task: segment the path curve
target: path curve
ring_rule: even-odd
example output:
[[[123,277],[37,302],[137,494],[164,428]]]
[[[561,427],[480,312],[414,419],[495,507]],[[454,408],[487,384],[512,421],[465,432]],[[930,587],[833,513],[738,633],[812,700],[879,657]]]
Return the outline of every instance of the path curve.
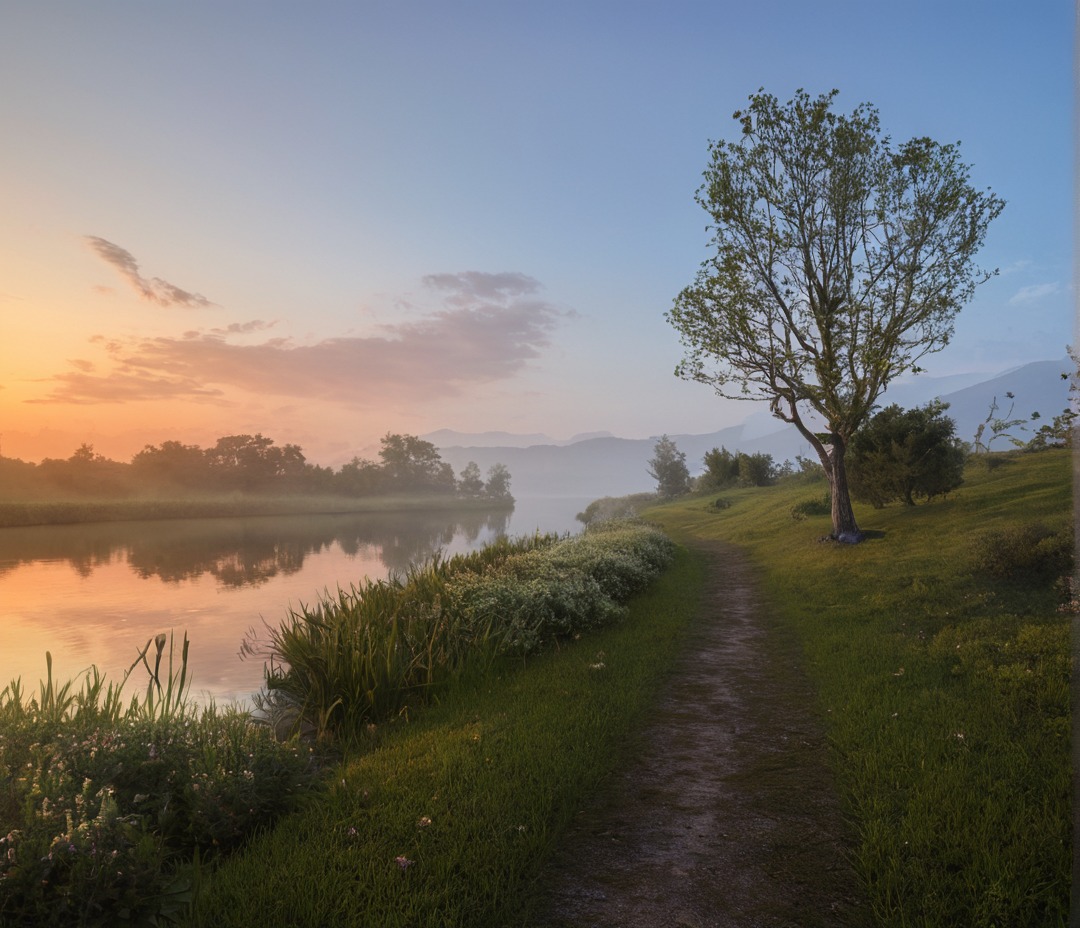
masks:
[[[542,928],[779,928],[783,926],[857,926],[868,921],[854,875],[847,861],[847,840],[819,719],[815,716],[813,691],[800,669],[796,648],[769,620],[751,568],[739,549],[720,543],[692,543],[709,561],[700,616],[656,711],[628,751],[631,762],[614,776],[605,795],[579,814],[542,879],[544,905],[529,924]]]

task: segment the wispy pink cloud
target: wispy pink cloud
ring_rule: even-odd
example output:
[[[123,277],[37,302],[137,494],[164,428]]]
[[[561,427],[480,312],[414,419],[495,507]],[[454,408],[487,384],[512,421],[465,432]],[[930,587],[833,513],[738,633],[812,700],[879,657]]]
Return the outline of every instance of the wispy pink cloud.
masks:
[[[104,261],[115,269],[131,286],[141,298],[162,306],[202,307],[212,305],[210,301],[202,295],[184,290],[158,277],[146,278],[140,274],[138,262],[130,252],[115,244],[97,236],[85,236],[86,241],[94,252]]]
[[[378,335],[330,338],[311,344],[298,344],[286,338],[269,339],[258,344],[235,344],[229,336],[259,331],[270,324],[248,323],[217,329],[122,342],[96,337],[110,358],[112,370],[99,376],[83,369],[53,376],[51,391],[37,403],[123,403],[142,400],[183,399],[224,404],[233,391],[367,407],[394,401],[416,401],[458,395],[474,386],[511,378],[549,344],[549,335],[562,318],[573,315],[531,295],[541,286],[526,275],[469,273],[460,275],[434,275],[424,280],[445,295],[444,308],[414,321],[380,326]]]

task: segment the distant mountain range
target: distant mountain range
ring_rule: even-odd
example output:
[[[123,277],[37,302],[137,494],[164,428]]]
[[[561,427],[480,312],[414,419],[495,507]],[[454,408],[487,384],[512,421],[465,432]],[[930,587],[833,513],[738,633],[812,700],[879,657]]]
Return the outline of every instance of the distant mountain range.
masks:
[[[642,439],[622,439],[606,433],[590,433],[559,442],[541,434],[518,435],[502,432],[468,433],[440,430],[420,437],[438,446],[441,456],[458,472],[472,460],[485,472],[496,462],[506,465],[512,475],[511,490],[518,497],[587,497],[614,496],[656,489],[647,469],[658,436]],[[972,442],[978,425],[986,419],[995,397],[1003,418],[1015,402],[1011,418],[1029,418],[1036,410],[1047,423],[1068,405],[1068,381],[1061,377],[1073,368],[1069,358],[1054,361],[1036,361],[996,375],[961,375],[939,378],[918,378],[893,385],[879,401],[881,407],[894,403],[908,409],[938,398],[950,404],[948,413],[957,424],[957,436]],[[702,472],[704,454],[713,448],[724,447],[731,451],[771,454],[778,463],[797,456],[814,457],[812,450],[795,428],[787,426],[760,409],[738,424],[712,433],[669,435],[686,455],[692,475]],[[1030,437],[1039,422],[1017,433],[1020,438]],[[1005,450],[1009,445],[1000,439],[993,450]],[[1005,397],[1010,391],[1016,400]]]

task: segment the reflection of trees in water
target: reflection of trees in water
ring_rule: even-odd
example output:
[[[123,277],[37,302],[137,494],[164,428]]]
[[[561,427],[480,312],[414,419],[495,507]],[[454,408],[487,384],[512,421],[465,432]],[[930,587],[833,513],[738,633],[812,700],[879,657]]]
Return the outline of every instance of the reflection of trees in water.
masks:
[[[106,566],[122,553],[124,544],[117,534],[107,532],[85,532],[86,526],[59,525],[0,529],[0,576],[23,564],[34,561],[65,562],[82,577],[88,577],[98,568]],[[94,527],[105,529],[116,528],[115,523]]]
[[[270,517],[261,518],[111,523],[70,526],[49,526],[0,530],[0,575],[20,564],[42,560],[65,561],[82,576],[88,576],[97,568],[122,557],[138,576],[175,583],[209,574],[225,587],[255,586],[279,575],[291,575],[301,570],[307,557],[327,551],[335,545],[352,558],[366,550],[379,557],[389,571],[402,571],[412,564],[428,559],[450,544],[459,532],[471,546],[485,530],[494,535],[505,533],[509,518],[508,511],[428,514],[414,513]]]

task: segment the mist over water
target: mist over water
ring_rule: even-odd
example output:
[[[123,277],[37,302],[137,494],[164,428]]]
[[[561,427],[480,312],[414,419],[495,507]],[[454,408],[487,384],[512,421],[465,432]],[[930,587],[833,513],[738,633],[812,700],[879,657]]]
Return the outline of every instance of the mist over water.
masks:
[[[245,637],[284,620],[290,606],[313,602],[320,593],[407,568],[440,552],[448,555],[473,550],[501,535],[577,532],[581,527],[574,517],[590,499],[521,499],[511,513],[394,513],[135,522],[0,529],[0,687],[21,676],[25,691],[35,691],[46,670],[45,651],[52,652],[55,678],[66,681],[96,664],[112,681],[121,679],[147,641],[162,631],[175,633],[178,653],[185,630],[191,640],[192,694],[201,700],[245,700],[262,684],[262,661],[238,656]],[[131,694],[147,683],[146,671],[137,667],[127,684]]]

